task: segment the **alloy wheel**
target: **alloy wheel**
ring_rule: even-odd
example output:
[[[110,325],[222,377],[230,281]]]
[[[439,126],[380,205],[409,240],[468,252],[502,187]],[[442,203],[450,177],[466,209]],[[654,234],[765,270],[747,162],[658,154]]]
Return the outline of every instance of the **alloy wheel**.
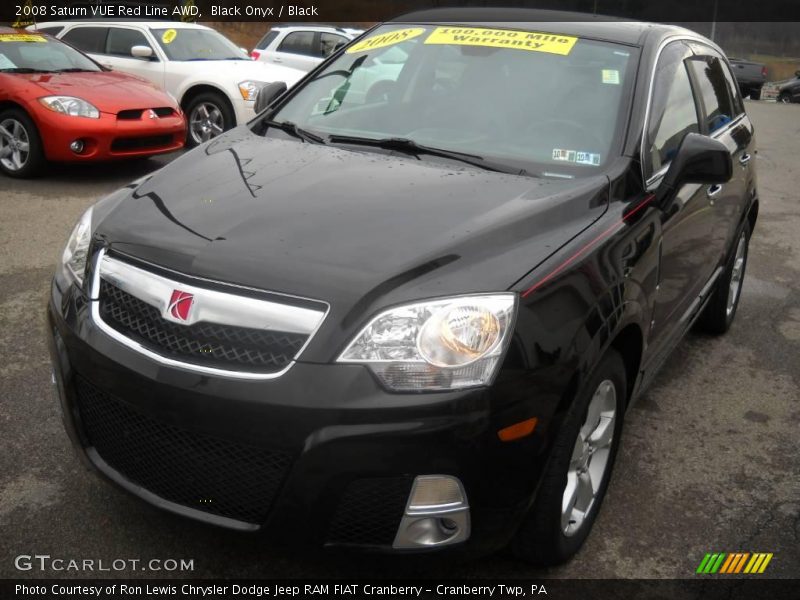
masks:
[[[746,243],[746,235],[742,231],[737,247],[732,270],[729,287],[726,309],[726,315],[729,316],[733,313],[740,293],[742,284],[745,259]]]
[[[8,170],[13,172],[21,170],[27,164],[30,154],[30,141],[28,133],[23,124],[19,121],[13,118],[9,118],[0,122],[0,163]]]
[[[580,530],[593,507],[609,466],[615,426],[617,407],[616,387],[611,380],[604,380],[599,384],[589,404],[586,417],[579,431],[573,450],[562,500],[561,527],[565,536],[572,536]]]
[[[194,142],[198,144],[202,143],[220,135],[224,132],[224,117],[220,108],[214,104],[209,102],[202,102],[193,108],[190,118],[190,134]]]

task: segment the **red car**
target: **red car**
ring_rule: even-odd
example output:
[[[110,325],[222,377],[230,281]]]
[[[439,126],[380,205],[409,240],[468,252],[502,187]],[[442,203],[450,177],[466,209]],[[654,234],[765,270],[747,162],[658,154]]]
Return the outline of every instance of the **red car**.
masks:
[[[47,160],[62,162],[98,161],[147,156],[174,151],[184,146],[186,124],[182,111],[174,99],[145,80],[129,75],[107,70],[74,48],[49,36],[0,27],[0,171],[15,178],[35,175]]]

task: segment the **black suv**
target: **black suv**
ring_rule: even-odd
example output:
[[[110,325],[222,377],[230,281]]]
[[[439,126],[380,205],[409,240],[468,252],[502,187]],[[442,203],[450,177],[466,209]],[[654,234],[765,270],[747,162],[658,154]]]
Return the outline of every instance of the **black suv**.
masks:
[[[546,22],[536,11],[459,10],[415,13],[376,27],[326,61],[247,125],[236,128],[98,202],[78,221],[52,285],[48,314],[54,369],[67,430],[96,470],[132,493],[164,509],[213,524],[305,544],[360,547],[396,552],[460,549],[466,554],[489,552],[510,544],[519,557],[541,563],[562,562],[578,550],[597,516],[621,440],[624,413],[651,381],[670,352],[694,323],[718,335],[730,328],[739,300],[750,236],[758,213],[753,130],[725,56],[713,42],[681,28],[628,22]]]

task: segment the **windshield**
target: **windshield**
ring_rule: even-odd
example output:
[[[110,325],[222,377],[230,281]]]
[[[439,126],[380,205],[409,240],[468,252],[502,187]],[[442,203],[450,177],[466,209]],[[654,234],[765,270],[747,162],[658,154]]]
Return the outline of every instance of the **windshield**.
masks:
[[[287,121],[321,136],[340,135],[375,139],[402,138],[430,147],[468,154],[512,166],[531,174],[573,177],[594,173],[621,150],[623,114],[628,105],[636,49],[622,45],[530,31],[444,26],[389,26],[376,29],[320,71],[270,117],[275,122]]]
[[[209,29],[181,28],[151,29],[153,34],[169,60],[175,61],[230,60],[250,60],[248,56],[232,42],[218,32]]]
[[[0,33],[0,72],[10,73],[76,71],[101,71],[100,67],[90,59],[68,45],[49,37],[38,34],[18,34]]]

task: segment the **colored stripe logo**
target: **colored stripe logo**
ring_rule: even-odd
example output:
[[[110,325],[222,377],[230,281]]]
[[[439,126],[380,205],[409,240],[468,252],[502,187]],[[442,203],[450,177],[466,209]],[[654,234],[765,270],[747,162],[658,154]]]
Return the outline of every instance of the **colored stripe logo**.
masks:
[[[697,574],[760,574],[765,572],[767,566],[773,557],[773,553],[755,553],[742,552],[738,553],[706,553],[696,571]]]

